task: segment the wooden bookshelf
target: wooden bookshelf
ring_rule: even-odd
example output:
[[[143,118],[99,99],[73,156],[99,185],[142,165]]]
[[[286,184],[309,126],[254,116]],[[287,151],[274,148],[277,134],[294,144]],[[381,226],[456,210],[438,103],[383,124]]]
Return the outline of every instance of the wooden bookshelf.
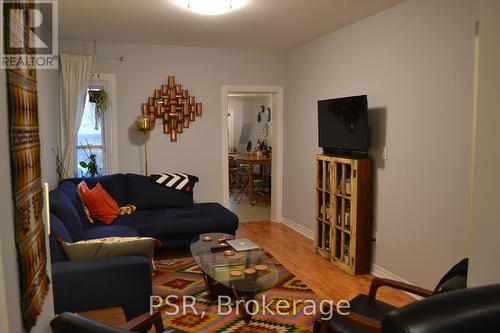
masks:
[[[370,272],[372,230],[371,226],[372,210],[371,190],[372,184],[372,164],[370,159],[354,159],[325,155],[317,155],[315,161],[315,249],[318,254],[329,260],[338,267],[350,274],[361,274]]]

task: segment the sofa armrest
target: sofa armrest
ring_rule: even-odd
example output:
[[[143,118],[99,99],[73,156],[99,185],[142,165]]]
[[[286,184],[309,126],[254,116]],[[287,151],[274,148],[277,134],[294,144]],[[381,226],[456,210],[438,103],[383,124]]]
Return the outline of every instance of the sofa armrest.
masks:
[[[128,320],[149,310],[150,298],[152,294],[151,263],[148,258],[140,256],[125,256],[104,259],[77,261],[66,261],[52,263],[52,272],[55,308],[56,313],[61,313],[65,311],[75,312],[92,310],[110,307],[122,307]]]

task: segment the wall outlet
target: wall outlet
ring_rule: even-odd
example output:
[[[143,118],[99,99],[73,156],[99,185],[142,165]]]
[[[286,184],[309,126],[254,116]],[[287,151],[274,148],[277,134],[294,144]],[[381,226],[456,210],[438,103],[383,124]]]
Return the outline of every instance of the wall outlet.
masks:
[[[385,146],[382,148],[381,159],[386,160],[388,159],[388,146]]]

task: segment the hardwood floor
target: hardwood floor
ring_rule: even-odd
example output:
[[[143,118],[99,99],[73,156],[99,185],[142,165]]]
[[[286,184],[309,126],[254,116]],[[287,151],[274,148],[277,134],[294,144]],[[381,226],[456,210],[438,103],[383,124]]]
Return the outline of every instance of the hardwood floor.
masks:
[[[314,252],[313,241],[284,225],[267,221],[241,223],[237,232],[237,237],[251,239],[274,257],[295,275],[308,285],[321,298],[337,301],[343,299],[348,300],[361,293],[367,294],[373,275],[368,274],[352,276],[336,268],[329,262]],[[385,302],[398,306],[403,306],[415,300],[407,294],[399,291],[384,287],[379,290],[377,298]]]
[[[237,237],[251,239],[274,257],[295,275],[308,285],[317,295],[324,299],[336,301],[343,299],[348,300],[361,293],[368,294],[370,283],[373,278],[371,274],[352,276],[336,268],[329,262],[314,252],[313,241],[282,224],[273,223],[269,221],[242,222],[237,232]],[[113,308],[93,311],[84,312],[84,315],[95,320],[113,325],[124,324],[123,310]],[[402,306],[415,300],[403,292],[384,287],[379,290],[377,298],[385,302],[398,306]],[[160,251],[154,254],[156,258],[172,258],[185,257],[190,255],[189,249],[182,248]]]

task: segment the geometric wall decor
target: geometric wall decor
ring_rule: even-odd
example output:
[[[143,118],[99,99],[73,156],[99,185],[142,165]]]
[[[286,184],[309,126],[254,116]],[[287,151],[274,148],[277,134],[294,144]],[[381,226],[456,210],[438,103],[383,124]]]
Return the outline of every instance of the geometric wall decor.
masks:
[[[153,94],[149,97],[147,102],[142,104],[141,111],[144,116],[148,116],[153,120],[159,118],[163,119],[163,130],[165,134],[170,134],[171,142],[176,142],[178,135],[183,133],[185,129],[189,128],[191,122],[195,121],[196,117],[202,116],[202,103],[196,102],[195,97],[190,95],[188,89],[183,89],[181,85],[175,82],[175,76],[168,76],[167,84],[162,84],[161,89],[156,89]]]

